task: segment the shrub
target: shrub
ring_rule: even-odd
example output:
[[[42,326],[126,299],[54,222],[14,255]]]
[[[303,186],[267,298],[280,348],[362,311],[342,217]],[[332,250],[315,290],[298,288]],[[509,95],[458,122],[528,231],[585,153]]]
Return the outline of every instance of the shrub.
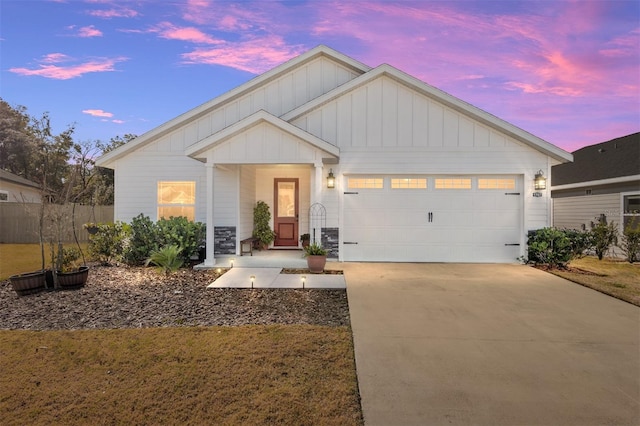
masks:
[[[126,261],[131,264],[144,264],[151,254],[163,247],[174,245],[178,247],[183,263],[188,263],[193,255],[197,254],[205,239],[206,225],[200,222],[192,222],[184,217],[172,217],[168,219],[162,218],[154,224],[149,217],[140,214],[133,219],[131,224],[132,232],[130,244],[126,254]]]
[[[140,214],[131,221],[131,235],[129,247],[125,255],[127,264],[143,264],[153,251],[157,250],[160,246],[157,236],[155,225],[149,217]]]
[[[640,261],[640,223],[635,223],[632,220],[625,228],[622,236],[620,245],[622,249],[626,256],[627,261],[631,263],[638,261]]]
[[[200,222],[192,222],[184,217],[171,217],[168,219],[161,218],[156,224],[157,239],[159,242],[159,246],[163,247],[171,245],[176,245],[180,250],[180,255],[184,263],[189,263],[191,257],[198,254],[199,248],[203,245],[206,235],[206,225]]]
[[[262,245],[267,245],[274,241],[276,234],[270,227],[269,223],[270,223],[271,216],[268,204],[263,201],[258,201],[254,209],[254,229],[252,235],[255,238],[259,240]]]
[[[320,245],[316,243],[314,243],[309,245],[304,248],[305,253],[305,257],[308,256],[317,255],[324,256],[328,253],[326,249],[325,249]]]
[[[124,255],[128,244],[131,228],[127,223],[120,222],[114,223],[105,223],[97,224],[98,229],[96,233],[90,236],[89,247],[89,254],[103,265],[107,265],[124,260]]]
[[[564,267],[567,263],[576,258],[583,256],[585,251],[591,248],[591,234],[588,232],[573,230],[548,227],[531,232],[528,237],[528,256],[527,263],[544,264],[554,267]]]
[[[593,244],[593,248],[599,260],[602,260],[605,253],[609,250],[611,246],[617,244],[617,239],[618,233],[617,228],[614,222],[607,224],[606,220],[600,220],[596,225],[592,227],[591,236]]]
[[[177,270],[184,264],[181,254],[181,249],[176,245],[170,245],[161,248],[161,249],[153,251],[145,263],[148,267],[149,262],[156,265],[160,271],[163,271],[166,275]]]

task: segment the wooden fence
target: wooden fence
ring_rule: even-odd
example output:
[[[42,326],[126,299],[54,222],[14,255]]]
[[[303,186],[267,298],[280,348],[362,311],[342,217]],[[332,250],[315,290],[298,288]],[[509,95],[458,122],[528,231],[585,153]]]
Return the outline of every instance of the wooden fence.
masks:
[[[27,203],[1,202],[0,207],[0,243],[39,243],[38,223],[39,211],[41,205],[38,203]],[[95,206],[75,205],[75,219],[74,223],[77,236],[80,242],[88,242],[88,234],[82,225],[89,222],[101,223],[113,221],[114,213],[113,206]],[[63,242],[74,242],[73,229],[71,225],[72,211],[73,205],[57,206],[47,205],[47,211],[49,215],[55,214],[64,219],[63,236]],[[45,225],[45,233],[51,234],[52,230],[50,225]]]

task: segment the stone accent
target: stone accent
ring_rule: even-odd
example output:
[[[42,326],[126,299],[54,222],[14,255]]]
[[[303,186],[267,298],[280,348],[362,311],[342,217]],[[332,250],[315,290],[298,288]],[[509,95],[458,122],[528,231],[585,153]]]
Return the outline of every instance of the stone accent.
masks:
[[[322,228],[321,233],[321,242],[323,247],[328,250],[328,258],[339,258],[339,228],[335,227],[336,228]]]
[[[232,255],[236,254],[236,226],[216,226],[214,229],[214,255],[221,255],[230,254]]]

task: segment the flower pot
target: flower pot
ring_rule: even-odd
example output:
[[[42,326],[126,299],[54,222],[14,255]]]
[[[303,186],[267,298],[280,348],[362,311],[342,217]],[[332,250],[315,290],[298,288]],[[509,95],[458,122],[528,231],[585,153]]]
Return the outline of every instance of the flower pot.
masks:
[[[45,270],[11,276],[10,280],[12,287],[16,292],[20,296],[37,293],[45,289],[45,285],[46,281],[45,276]]]
[[[57,272],[58,282],[61,289],[76,289],[84,287],[88,278],[89,268],[88,266],[80,266],[77,271],[69,272]]]
[[[96,226],[87,226],[86,229],[89,234],[94,235],[98,232],[99,228]]]
[[[326,264],[327,255],[308,255],[307,258],[307,262],[310,273],[318,274],[323,272]]]

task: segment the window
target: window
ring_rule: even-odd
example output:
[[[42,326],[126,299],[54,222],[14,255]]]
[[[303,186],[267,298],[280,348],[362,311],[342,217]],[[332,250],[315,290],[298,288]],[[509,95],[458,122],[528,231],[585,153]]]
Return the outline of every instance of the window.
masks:
[[[515,179],[493,178],[478,178],[478,189],[515,189]]]
[[[195,181],[160,181],[158,184],[158,219],[183,216],[192,221],[195,221]]]
[[[423,189],[427,188],[427,178],[391,178],[391,189]]]
[[[383,182],[383,178],[348,178],[348,188],[353,189],[381,189],[384,187]]]
[[[623,229],[630,225],[633,226],[640,226],[640,194],[636,194],[632,195],[627,195],[623,197]]]
[[[435,189],[471,189],[471,178],[435,178]]]
[[[8,191],[0,190],[0,202],[8,201]]]

